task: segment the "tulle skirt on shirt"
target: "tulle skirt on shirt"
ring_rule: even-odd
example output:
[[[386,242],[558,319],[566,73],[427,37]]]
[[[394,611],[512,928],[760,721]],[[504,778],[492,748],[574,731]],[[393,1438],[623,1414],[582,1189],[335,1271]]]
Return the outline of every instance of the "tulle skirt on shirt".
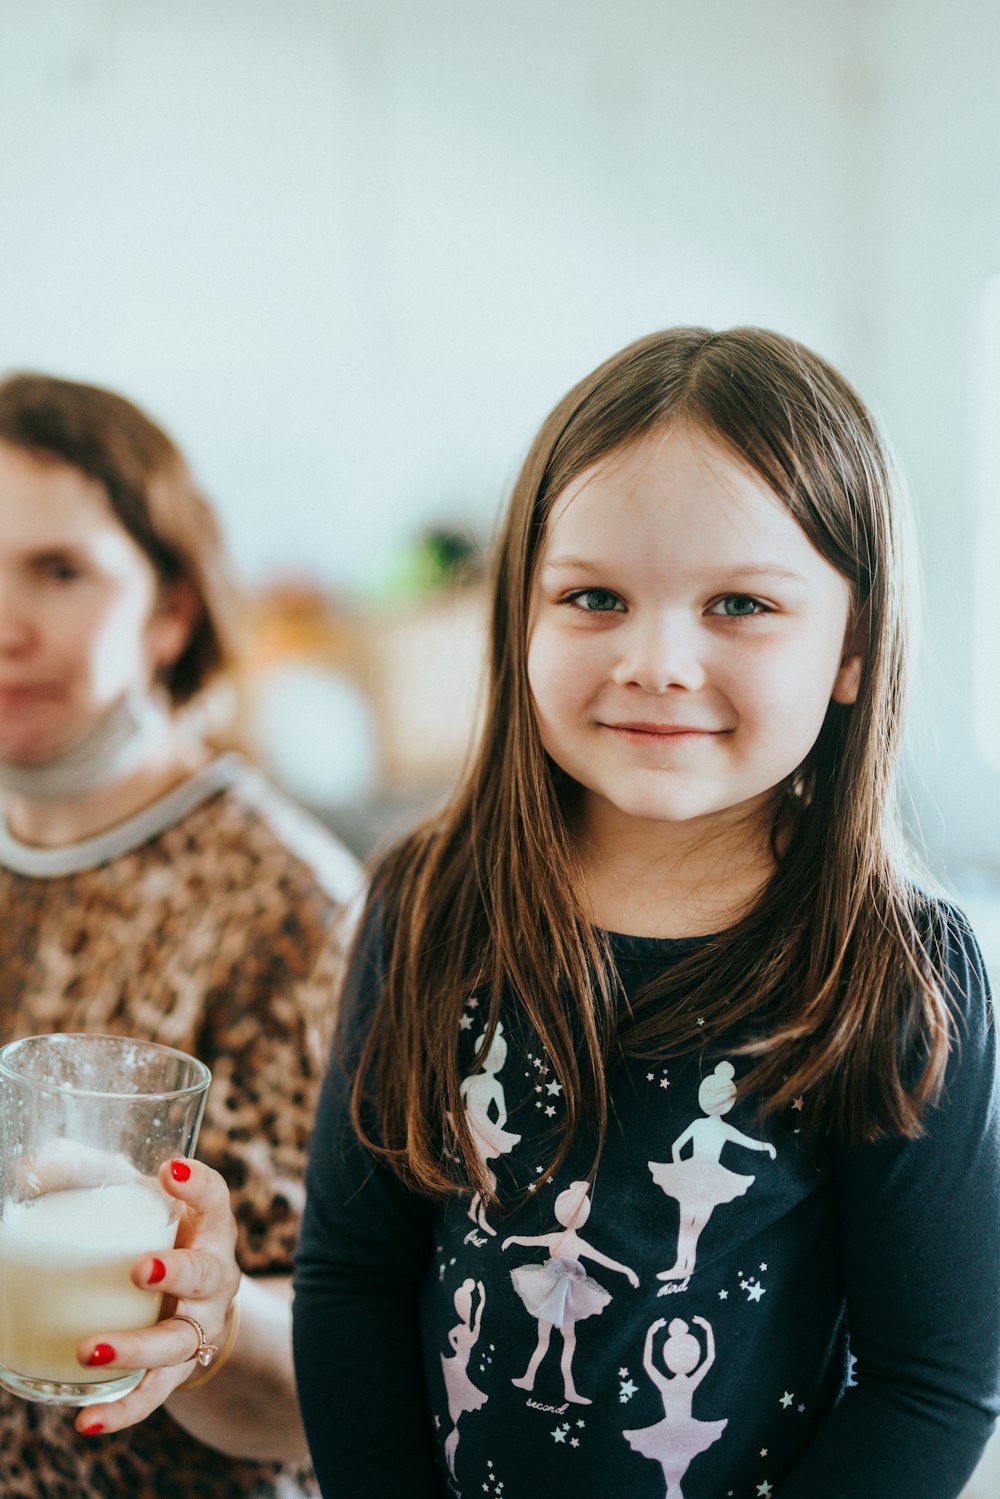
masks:
[[[683,1213],[707,1218],[718,1205],[730,1202],[747,1191],[756,1177],[734,1173],[716,1161],[706,1161],[688,1157],[681,1161],[665,1163],[648,1162],[654,1180],[666,1194],[677,1200]]]
[[[612,1298],[610,1293],[596,1281],[589,1277],[579,1261],[565,1257],[556,1257],[543,1263],[519,1267],[511,1272],[511,1278],[518,1295],[531,1315],[560,1328],[600,1313]]]

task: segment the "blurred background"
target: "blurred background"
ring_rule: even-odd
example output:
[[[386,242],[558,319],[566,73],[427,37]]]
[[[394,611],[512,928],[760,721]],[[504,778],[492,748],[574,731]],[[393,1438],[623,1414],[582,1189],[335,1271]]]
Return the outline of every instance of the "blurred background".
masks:
[[[254,648],[234,699],[242,732],[290,789],[327,813],[364,852],[385,825],[434,799],[454,776],[475,707],[483,590],[476,579],[496,515],[539,420],[568,386],[624,341],[673,322],[767,324],[805,340],[840,364],[885,419],[914,492],[925,566],[925,614],[919,690],[910,739],[908,789],[934,870],[981,908],[987,942],[1000,861],[1000,637],[992,616],[1000,552],[1000,116],[995,100],[1000,8],[984,0],[509,0],[502,6],[457,0],[0,0],[0,367],[36,368],[113,385],[146,405],[180,440],[219,511],[254,604]]]
[[[447,792],[474,720],[482,631],[482,559],[499,508],[537,424],[567,387],[623,342],[673,322],[766,324],[807,341],[840,365],[884,418],[914,493],[925,571],[923,642],[907,769],[907,790],[932,868],[969,908],[994,964],[1000,963],[1000,638],[995,615],[1000,569],[1000,8],[991,0],[511,0],[0,0],[0,367],[35,368],[114,386],[145,405],[181,442],[218,509],[254,604],[246,668],[215,711],[292,792],[320,812],[361,852]],[[970,1494],[1000,1493],[996,1468]]]

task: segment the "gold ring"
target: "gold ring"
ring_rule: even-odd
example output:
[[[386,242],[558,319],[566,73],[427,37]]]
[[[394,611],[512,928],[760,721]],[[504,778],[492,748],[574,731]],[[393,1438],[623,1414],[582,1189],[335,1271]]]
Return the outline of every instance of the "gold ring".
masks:
[[[218,1351],[217,1345],[212,1345],[206,1341],[203,1327],[196,1319],[186,1314],[174,1313],[174,1319],[186,1322],[195,1330],[198,1340],[198,1346],[193,1356],[202,1367],[207,1367],[212,1361]]]

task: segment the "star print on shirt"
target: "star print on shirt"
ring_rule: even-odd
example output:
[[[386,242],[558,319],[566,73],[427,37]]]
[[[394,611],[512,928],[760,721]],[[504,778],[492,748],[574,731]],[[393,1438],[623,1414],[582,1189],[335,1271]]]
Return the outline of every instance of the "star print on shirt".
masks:
[[[764,1499],[772,1493],[772,1487],[768,1481],[764,1480],[761,1485],[757,1486],[756,1492],[758,1496]]]
[[[459,1029],[464,1031],[472,1028],[473,1022],[472,1016],[464,1014],[460,1017],[459,1024]]]
[[[620,1403],[627,1403],[637,1391],[638,1386],[630,1379],[621,1383],[620,1388]]]
[[[783,1408],[787,1409],[793,1404],[794,1397],[792,1393],[786,1391],[780,1399],[779,1403]]]
[[[551,1096],[556,1096],[562,1092],[561,1085],[558,1081],[554,1080],[546,1085],[546,1090]]]
[[[756,1282],[748,1292],[748,1301],[759,1302],[761,1298],[766,1292],[765,1288]]]

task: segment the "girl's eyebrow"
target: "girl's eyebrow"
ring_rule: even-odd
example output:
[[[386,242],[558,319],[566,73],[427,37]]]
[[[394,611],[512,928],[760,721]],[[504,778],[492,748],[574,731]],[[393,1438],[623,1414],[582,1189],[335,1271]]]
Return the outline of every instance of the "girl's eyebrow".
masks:
[[[722,573],[736,577],[801,583],[805,581],[803,575],[778,563],[722,563],[717,567],[713,567],[713,574]],[[541,570],[563,570],[582,571],[597,575],[607,571],[607,564],[593,561],[567,554],[544,559]]]
[[[805,582],[803,575],[790,568],[774,563],[742,564],[725,566],[724,570],[735,574],[741,577],[751,577],[781,581]]]
[[[581,570],[597,574],[604,570],[608,565],[569,555],[563,555],[545,559],[542,564],[544,570],[554,569]]]

